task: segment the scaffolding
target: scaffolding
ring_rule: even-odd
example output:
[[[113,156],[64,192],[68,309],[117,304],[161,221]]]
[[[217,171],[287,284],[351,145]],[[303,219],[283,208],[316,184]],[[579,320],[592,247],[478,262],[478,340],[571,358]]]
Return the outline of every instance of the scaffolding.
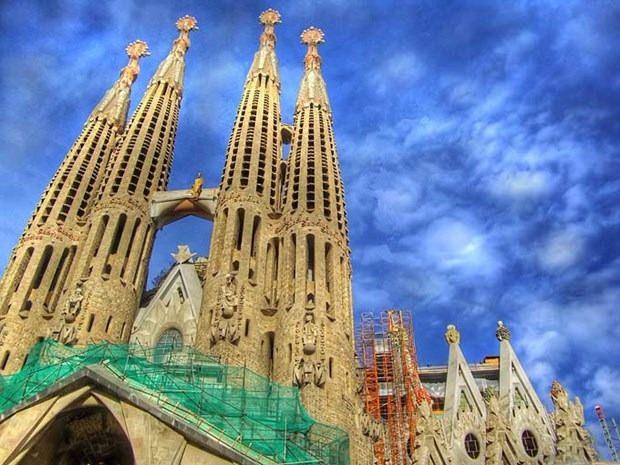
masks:
[[[30,400],[59,381],[87,368],[96,367],[117,378],[136,393],[157,404],[159,408],[172,414],[203,432],[209,434],[238,451],[242,451],[259,463],[347,465],[349,461],[349,442],[347,433],[336,427],[316,422],[302,406],[298,388],[280,385],[245,368],[226,365],[189,347],[159,346],[153,349],[134,344],[121,344],[103,343],[69,347],[50,340],[43,340],[32,349],[23,368],[13,375],[0,377],[0,416],[9,415],[21,404]]]
[[[375,457],[379,465],[388,462],[392,465],[405,465],[409,462],[415,439],[417,407],[425,393],[420,382],[411,313],[395,310],[388,310],[377,317],[369,312],[362,315],[360,329],[357,336],[358,353],[364,374],[364,382],[363,393],[367,411],[370,415],[384,423],[385,438],[375,444]]]

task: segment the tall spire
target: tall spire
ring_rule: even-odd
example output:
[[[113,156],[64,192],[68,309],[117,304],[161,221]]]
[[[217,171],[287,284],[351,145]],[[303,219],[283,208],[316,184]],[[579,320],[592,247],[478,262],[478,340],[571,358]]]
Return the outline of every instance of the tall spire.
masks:
[[[173,43],[172,49],[168,55],[160,64],[151,81],[150,86],[160,81],[166,82],[175,87],[180,94],[182,91],[185,66],[185,55],[191,44],[189,33],[193,30],[198,30],[197,19],[191,16],[187,15],[177,19],[176,26],[179,31],[179,36]]]
[[[324,34],[321,29],[310,27],[302,32],[300,41],[308,46],[304,61],[305,72],[301,84],[296,105],[297,109],[311,103],[322,106],[326,111],[331,112],[325,83],[321,74],[321,58],[318,51],[318,45],[324,42]]]
[[[190,45],[189,32],[198,28],[196,19],[185,15],[176,22],[179,33],[169,54],[160,64],[125,131],[122,143],[118,144],[106,175],[106,180],[88,225],[88,235],[82,239],[75,272],[66,299],[83,287],[85,298],[79,314],[68,321],[65,317],[54,330],[53,336],[64,343],[107,340],[127,341],[146,278],[148,261],[156,229],[149,215],[149,203],[154,193],[166,189],[171,168],[180,107],[186,52]],[[114,300],[114,305],[108,305],[109,299]]]
[[[280,83],[279,78],[278,63],[275,51],[275,47],[277,39],[275,33],[275,25],[281,23],[281,17],[279,12],[273,9],[268,9],[259,16],[260,23],[265,27],[259,39],[259,48],[254,57],[254,59],[247,76],[246,81],[249,81],[258,75],[259,73],[272,79],[279,88]]]
[[[302,32],[301,41],[308,46],[304,62],[305,71],[301,81],[295,112],[293,134],[287,172],[286,189],[285,212],[295,213],[304,211],[309,212],[317,211],[322,212],[323,216],[331,225],[335,225],[346,240],[347,232],[346,216],[344,208],[344,195],[333,130],[332,116],[325,83],[321,74],[321,58],[318,52],[318,45],[324,42],[324,34],[319,28],[311,27]]]
[[[123,68],[118,79],[95,108],[49,184],[14,250],[0,286],[0,367],[0,371],[10,372],[21,366],[28,351],[37,338],[45,337],[55,314],[61,294],[72,274],[76,256],[79,251],[82,232],[94,206],[96,196],[104,181],[104,174],[112,153],[124,129],[131,87],[139,72],[138,58],[148,55],[148,47],[145,42],[135,41],[126,48],[130,59],[128,65]],[[3,349],[3,345],[12,350]]]
[[[219,190],[209,258],[209,278],[205,284],[202,315],[213,315],[202,320],[197,339],[198,347],[208,349],[232,362],[242,362],[246,357],[255,371],[267,375],[272,367],[260,353],[266,342],[261,342],[262,332],[249,330],[250,325],[265,327],[273,324],[273,315],[277,300],[277,276],[279,243],[272,230],[272,217],[276,215],[278,192],[277,186],[278,170],[281,159],[281,123],[278,63],[275,52],[275,25],[281,22],[280,13],[270,8],[258,17],[263,27],[258,46],[244,84],[243,91],[226,153],[226,159]],[[238,300],[240,304],[229,308],[223,308],[221,290],[230,302]],[[245,332],[240,326],[245,318]],[[230,320],[231,311],[235,317]]]
[[[139,58],[150,55],[147,43],[140,40],[136,40],[127,46],[126,51],[129,58],[129,63],[121,70],[119,78],[107,92],[91,114],[89,120],[99,118],[106,119],[112,123],[118,130],[122,130],[125,124],[130,101],[130,91],[132,86],[140,72]]]

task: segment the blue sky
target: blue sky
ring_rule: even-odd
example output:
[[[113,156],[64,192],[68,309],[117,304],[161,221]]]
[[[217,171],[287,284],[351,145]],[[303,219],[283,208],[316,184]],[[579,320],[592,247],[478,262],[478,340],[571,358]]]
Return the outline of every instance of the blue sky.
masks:
[[[244,80],[260,31],[256,16],[267,7],[279,8],[284,20],[277,30],[282,82],[283,119],[290,123],[305,52],[297,37],[306,26],[317,25],[325,31],[327,42],[321,47],[346,190],[351,238],[356,312],[398,307],[413,311],[421,364],[446,362],[445,325],[455,322],[461,331],[463,351],[472,363],[498,351],[494,333],[496,321],[502,318],[512,330],[514,345],[541,396],[547,404],[549,384],[556,377],[584,401],[591,423],[593,404],[602,402],[609,414],[620,419],[620,238],[620,6],[616,1],[473,1],[422,0],[393,2],[352,0],[240,1],[45,1],[3,2],[0,11],[0,212],[0,260],[4,264],[37,200],[91,110],[126,62],[124,45],[137,38],[148,41],[153,55],[141,61],[142,72],[134,87],[132,110],[175,35],[174,20],[185,13],[197,16],[201,29],[193,34],[170,188],[187,188],[198,170],[204,172],[208,186],[218,184],[228,138]],[[167,266],[176,243],[187,243],[197,252],[207,254],[211,225],[189,218],[162,231],[156,242],[151,274]]]

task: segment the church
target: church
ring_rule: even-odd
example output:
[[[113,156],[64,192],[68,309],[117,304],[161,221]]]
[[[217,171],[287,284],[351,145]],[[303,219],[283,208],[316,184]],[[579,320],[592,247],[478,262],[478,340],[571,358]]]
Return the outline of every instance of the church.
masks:
[[[49,184],[12,253],[0,284],[0,464],[79,464],[309,464],[528,465],[597,463],[597,454],[584,424],[583,407],[555,381],[551,391],[555,412],[547,412],[510,344],[510,331],[502,323],[497,327],[498,355],[475,365],[466,361],[460,348],[460,332],[450,324],[445,334],[450,357],[446,366],[420,367],[406,350],[416,390],[398,394],[375,382],[374,398],[369,391],[373,372],[356,351],[350,255],[344,190],[319,46],[325,41],[323,31],[311,26],[300,34],[306,50],[292,123],[284,123],[280,108],[281,85],[274,30],[282,18],[272,8],[259,15],[263,29],[247,75],[228,143],[219,187],[204,187],[201,175],[184,190],[167,190],[182,99],[186,59],[197,20],[188,15],[177,20],[178,37],[152,77],[131,118],[127,120],[132,85],[140,73],[139,59],[150,54],[146,43],[137,39],[127,47],[129,62],[93,110]],[[157,230],[190,214],[214,222],[208,257],[200,257],[180,243],[173,264],[152,289],[145,289],[149,263]],[[390,412],[381,407],[387,398],[412,406],[397,423],[398,434],[389,425]],[[380,336],[370,349],[380,355],[387,343]],[[402,375],[396,366],[382,372],[392,379]]]

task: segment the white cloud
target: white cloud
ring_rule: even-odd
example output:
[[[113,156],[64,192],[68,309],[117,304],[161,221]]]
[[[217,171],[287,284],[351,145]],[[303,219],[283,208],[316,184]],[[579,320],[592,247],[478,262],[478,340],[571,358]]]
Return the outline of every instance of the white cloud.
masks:
[[[550,272],[559,271],[575,264],[580,258],[582,254],[584,245],[584,239],[578,230],[573,228],[552,233],[547,239],[542,247],[539,251],[539,262],[543,268]]]

